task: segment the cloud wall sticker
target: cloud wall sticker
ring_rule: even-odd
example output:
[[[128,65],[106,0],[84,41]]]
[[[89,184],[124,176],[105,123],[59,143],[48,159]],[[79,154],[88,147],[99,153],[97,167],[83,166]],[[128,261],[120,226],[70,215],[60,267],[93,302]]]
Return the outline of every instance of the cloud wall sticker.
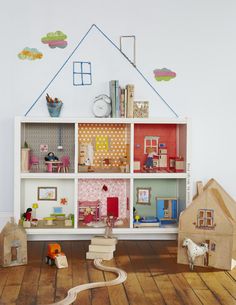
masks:
[[[64,33],[60,31],[55,31],[57,32],[53,32],[47,33],[47,35],[41,38],[42,43],[47,44],[51,48],[57,48],[55,47],[61,48],[65,48],[67,45],[67,41],[65,39],[68,37]]]
[[[156,69],[153,71],[155,79],[158,81],[163,81],[161,80],[168,81],[176,77],[176,73],[166,68],[161,68],[163,69]]]
[[[18,54],[18,58],[22,60],[27,60],[25,59],[32,60],[40,59],[44,56],[43,55],[40,51],[37,50],[39,49],[26,47]]]

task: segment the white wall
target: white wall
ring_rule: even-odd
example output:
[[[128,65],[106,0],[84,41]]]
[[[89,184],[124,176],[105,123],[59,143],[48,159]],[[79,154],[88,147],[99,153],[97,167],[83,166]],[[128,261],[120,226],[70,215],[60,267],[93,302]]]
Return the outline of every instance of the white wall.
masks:
[[[14,135],[13,118],[25,113],[54,75],[92,24],[96,24],[118,45],[120,35],[135,35],[137,42],[137,55],[136,62],[138,67],[180,117],[191,117],[192,127],[192,154],[191,152],[193,190],[195,190],[195,182],[200,179],[205,182],[213,176],[236,199],[235,177],[236,169],[234,154],[236,144],[233,124],[236,110],[235,72],[236,68],[235,54],[236,48],[235,34],[236,20],[236,2],[232,0],[223,1],[217,0],[200,1],[178,0],[148,0],[143,2],[123,0],[117,1],[102,0],[98,1],[62,0],[20,1],[8,0],[1,5],[0,18],[0,30],[2,41],[0,52],[1,109],[0,116],[0,137],[2,145],[0,163],[1,172],[0,177],[0,212],[13,212],[13,165],[14,153],[13,149]],[[64,49],[50,49],[39,41],[47,32],[61,30],[68,35],[68,47]],[[20,61],[16,55],[26,46],[36,47],[44,53],[44,59],[35,61]],[[156,82],[153,78],[153,69],[163,67],[171,68],[178,76],[170,82]],[[87,101],[71,96],[74,103],[68,102],[67,109],[76,113],[76,109],[87,109],[83,115],[91,116]],[[152,102],[151,108],[153,116],[159,115],[159,108]],[[39,105],[41,113],[45,113],[45,105],[43,100]],[[99,51],[99,46],[94,44],[94,52]],[[66,85],[59,93],[68,92]],[[100,68],[101,76],[104,71]]]

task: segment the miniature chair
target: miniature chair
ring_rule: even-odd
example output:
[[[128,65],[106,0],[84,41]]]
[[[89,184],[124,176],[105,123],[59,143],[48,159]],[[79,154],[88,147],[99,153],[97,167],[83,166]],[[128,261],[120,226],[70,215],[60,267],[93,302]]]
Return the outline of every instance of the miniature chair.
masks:
[[[30,169],[34,170],[32,169],[36,168],[34,169],[39,170],[39,158],[37,156],[33,155],[31,155],[30,158]]]
[[[68,173],[69,171],[70,160],[69,156],[66,155],[61,157],[62,167],[63,171]],[[58,171],[60,171],[59,169]]]

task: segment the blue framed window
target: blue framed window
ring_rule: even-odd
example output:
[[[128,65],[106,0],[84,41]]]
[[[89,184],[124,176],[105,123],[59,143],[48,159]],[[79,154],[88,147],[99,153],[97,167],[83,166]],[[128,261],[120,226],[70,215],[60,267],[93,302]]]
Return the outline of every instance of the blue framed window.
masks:
[[[92,83],[91,64],[91,62],[85,62],[75,61],[77,62],[73,62],[73,84],[74,86],[78,86],[91,85]]]

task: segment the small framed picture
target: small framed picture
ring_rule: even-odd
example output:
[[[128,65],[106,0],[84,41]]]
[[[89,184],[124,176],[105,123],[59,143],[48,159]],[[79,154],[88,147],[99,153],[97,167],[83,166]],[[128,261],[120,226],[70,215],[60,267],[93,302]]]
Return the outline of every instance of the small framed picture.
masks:
[[[136,118],[148,118],[149,116],[149,102],[147,101],[134,101],[133,106],[133,117]]]
[[[151,199],[150,201],[151,195],[151,188],[137,188],[137,204],[151,205]]]
[[[52,201],[56,201],[57,199],[57,187],[38,187],[38,200]]]

